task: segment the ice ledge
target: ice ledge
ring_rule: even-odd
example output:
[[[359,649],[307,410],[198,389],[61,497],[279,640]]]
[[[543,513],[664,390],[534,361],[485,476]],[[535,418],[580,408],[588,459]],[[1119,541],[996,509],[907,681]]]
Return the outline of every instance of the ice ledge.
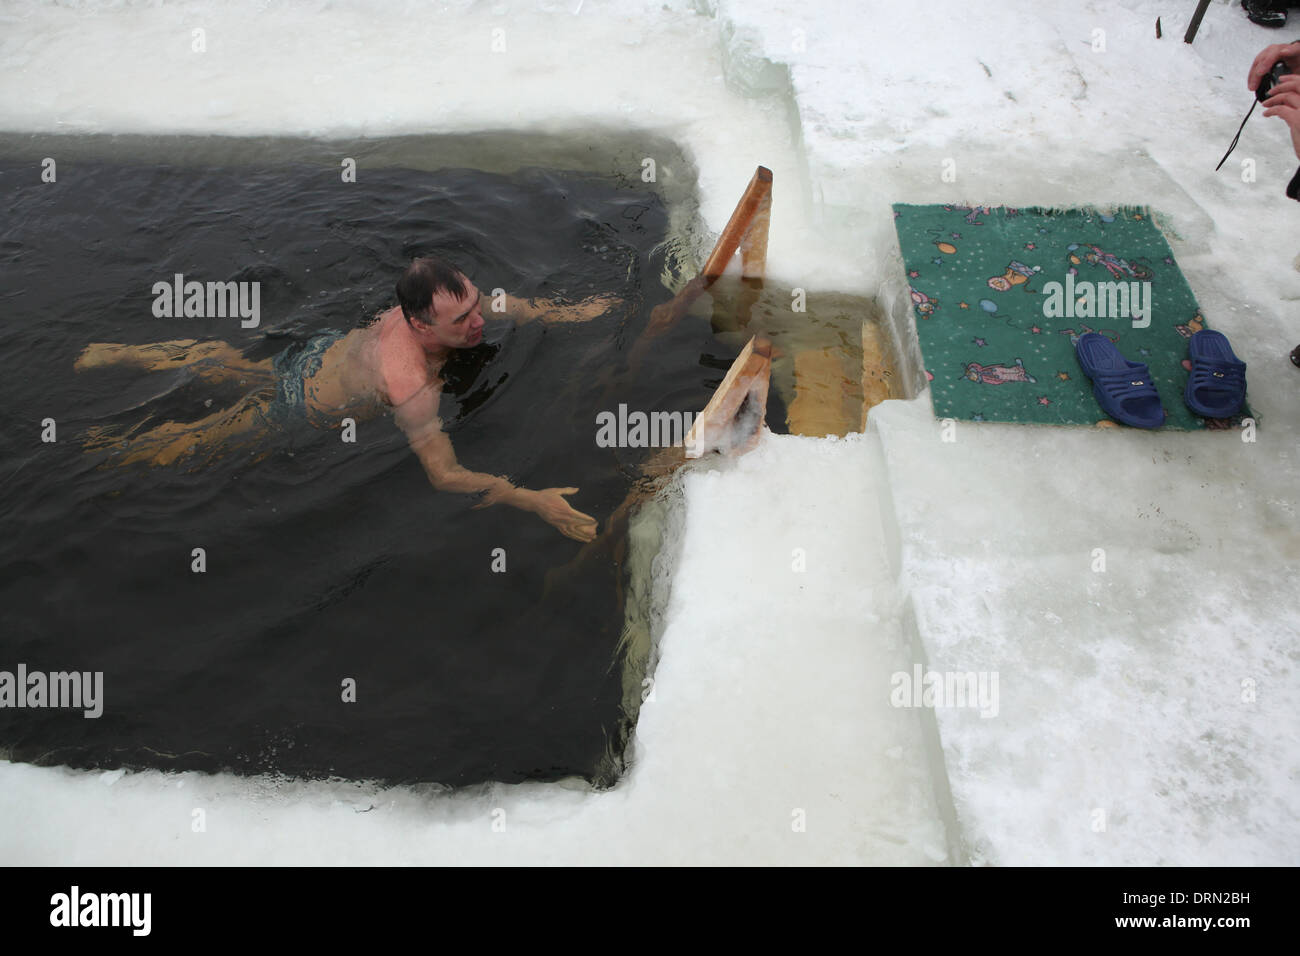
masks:
[[[925,395],[913,402],[887,402],[871,411],[870,428],[880,441],[888,492],[882,517],[923,665],[936,671],[997,673],[1000,703],[994,717],[970,707],[933,709],[963,850],[974,864],[1293,865],[1300,856],[1300,825],[1291,809],[1300,770],[1300,672],[1294,667],[1300,612],[1291,601],[1298,557],[1294,539],[1296,470],[1271,450],[1243,444],[1233,435],[958,424],[956,442],[944,443]]]

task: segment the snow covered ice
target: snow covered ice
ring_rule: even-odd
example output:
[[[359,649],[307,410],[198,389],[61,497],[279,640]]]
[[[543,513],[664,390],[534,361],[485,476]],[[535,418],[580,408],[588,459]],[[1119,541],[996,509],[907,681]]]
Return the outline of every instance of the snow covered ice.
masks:
[[[606,794],[564,785],[491,786],[457,793],[152,772],[97,774],[0,762],[0,861],[36,863],[265,862],[511,863],[1300,864],[1300,673],[1296,670],[1300,376],[1285,356],[1300,340],[1299,207],[1282,193],[1297,164],[1284,124],[1255,113],[1224,170],[1213,170],[1251,102],[1244,75],[1256,52],[1278,37],[1247,22],[1237,3],[1212,3],[1193,46],[1180,39],[1193,5],[1152,0],[1066,4],[827,0],[804,6],[764,0],[278,4],[8,4],[0,13],[0,127],[7,131],[368,137],[507,129],[593,137],[600,128],[641,129],[676,141],[698,166],[702,220],[717,233],[756,163],[776,179],[767,272],[775,283],[899,300],[902,275],[889,204],[956,201],[1053,206],[1143,203],[1155,209],[1207,318],[1249,366],[1250,402],[1262,423],[1253,444],[1228,435],[957,424],[956,441],[944,442],[925,395],[876,407],[867,433],[842,440],[769,436],[750,456],[681,476],[669,552],[677,555],[653,687],[638,724],[630,774]],[[935,671],[998,674],[997,716],[967,707],[892,707],[891,676],[918,663]],[[916,346],[905,342],[905,375],[919,387]],[[189,42],[201,26],[209,49],[196,67]],[[193,807],[208,808],[208,833],[190,832]],[[492,833],[493,809],[504,809],[508,834]],[[491,54],[492,30],[503,30],[508,52]]]

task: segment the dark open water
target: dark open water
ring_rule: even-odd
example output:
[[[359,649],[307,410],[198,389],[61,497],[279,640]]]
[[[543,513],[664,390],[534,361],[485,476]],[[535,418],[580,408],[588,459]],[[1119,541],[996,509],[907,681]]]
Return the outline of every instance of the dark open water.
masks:
[[[392,284],[413,255],[440,253],[464,268],[482,290],[577,298],[597,291],[624,295],[634,307],[584,325],[514,328],[490,318],[486,344],[469,356],[443,409],[460,462],[534,489],[577,484],[574,506],[604,521],[629,490],[628,466],[649,452],[600,450],[594,443],[596,413],[626,401],[633,410],[699,411],[734,355],[697,322],[668,337],[635,382],[621,369],[622,356],[654,305],[670,297],[658,280],[670,249],[664,204],[639,184],[529,169],[509,177],[464,170],[363,169],[357,184],[341,184],[337,169],[278,163],[270,168],[63,162],[56,184],[43,184],[33,163],[0,159],[0,409],[0,669],[104,671],[105,712],[95,721],[77,711],[0,709],[0,754],[36,764],[277,773],[457,785],[578,775],[605,786],[616,780],[634,715],[622,710],[620,567],[604,555],[543,598],[546,571],[571,560],[580,548],[534,516],[502,507],[473,511],[467,498],[435,493],[389,418],[361,425],[355,446],[328,432],[281,434],[262,461],[240,454],[196,469],[100,468],[105,458],[80,450],[87,427],[198,418],[237,396],[177,374],[110,369],[74,374],[73,361],[86,342],[221,337],[260,359],[315,329],[354,327],[393,303]],[[194,280],[260,280],[263,326],[245,331],[236,319],[161,319],[153,317],[151,285],[179,272]],[[57,420],[58,443],[40,442],[41,420]],[[207,573],[189,570],[194,547],[207,549]],[[340,701],[343,679],[357,681],[357,703]],[[506,549],[507,573],[490,570],[494,548]]]

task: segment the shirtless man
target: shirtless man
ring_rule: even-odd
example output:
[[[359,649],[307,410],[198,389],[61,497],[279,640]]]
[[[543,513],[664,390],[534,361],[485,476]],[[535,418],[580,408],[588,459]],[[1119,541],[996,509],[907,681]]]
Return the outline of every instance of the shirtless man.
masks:
[[[300,415],[316,427],[337,427],[343,417],[364,420],[391,411],[435,489],[483,495],[477,507],[504,504],[535,513],[570,538],[587,543],[596,536],[596,519],[574,509],[564,498],[579,491],[574,487],[533,490],[516,486],[504,477],[470,471],[459,464],[438,415],[442,365],[453,351],[481,344],[485,323],[480,292],[465,275],[440,259],[414,259],[397,284],[399,305],[379,315],[373,323],[347,333],[323,331],[270,360],[252,363],[226,342],[183,340],[139,346],[94,343],[85,349],[74,366],[80,370],[112,364],[126,364],[150,370],[189,368],[205,381],[253,384],[256,388],[234,406],[194,423],[168,422],[124,441],[90,436],[87,448],[114,447],[126,452],[119,462],[143,461],[164,465],[194,454],[214,453],[233,439],[257,436]],[[606,312],[616,300],[598,296],[572,307],[558,307],[544,300],[524,301],[507,297],[506,313],[519,324],[535,319],[549,322],[586,321]]]

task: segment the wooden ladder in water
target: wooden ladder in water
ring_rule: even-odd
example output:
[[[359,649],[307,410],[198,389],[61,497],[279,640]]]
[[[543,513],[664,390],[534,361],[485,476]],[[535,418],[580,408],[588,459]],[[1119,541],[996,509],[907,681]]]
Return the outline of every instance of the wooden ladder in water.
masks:
[[[765,273],[771,205],[772,172],[764,166],[758,166],[707,260],[700,275],[691,280],[673,299],[653,309],[648,324],[633,350],[634,358],[642,354],[651,341],[671,329],[682,317],[698,297],[722,275],[739,248],[742,258],[742,277],[761,281]]]
[[[743,278],[760,284],[765,272],[771,205],[772,172],[764,166],[758,166],[698,277],[693,278],[673,299],[654,308],[646,328],[631,351],[630,364],[636,369],[653,340],[668,331],[682,318],[695,300],[723,275],[735,253],[740,252]],[[772,345],[764,336],[754,336],[744,347],[704,410],[697,416],[685,442],[685,456],[692,459],[714,450],[737,455],[752,448],[760,435],[763,416],[758,414],[753,432],[747,436],[734,436],[732,425],[748,398],[750,407],[765,409],[770,378]]]
[[[861,404],[846,389],[845,357],[841,348],[811,349],[793,355],[795,396],[788,409],[788,425],[794,434],[823,436],[865,429],[868,408],[889,396],[886,347],[876,323],[864,321],[862,332],[863,354]],[[773,176],[769,168],[758,166],[701,271],[673,299],[653,309],[647,326],[630,353],[631,366],[637,367],[653,340],[671,329],[685,314],[695,300],[721,277],[737,252],[741,254],[741,278],[752,286],[761,287],[766,268]],[[765,409],[772,358],[781,354],[766,337],[757,334],[745,346],[703,412],[697,418],[687,441],[687,457],[695,457],[719,447],[731,422],[748,397]],[[729,449],[740,453],[752,446],[753,440],[739,448]]]

